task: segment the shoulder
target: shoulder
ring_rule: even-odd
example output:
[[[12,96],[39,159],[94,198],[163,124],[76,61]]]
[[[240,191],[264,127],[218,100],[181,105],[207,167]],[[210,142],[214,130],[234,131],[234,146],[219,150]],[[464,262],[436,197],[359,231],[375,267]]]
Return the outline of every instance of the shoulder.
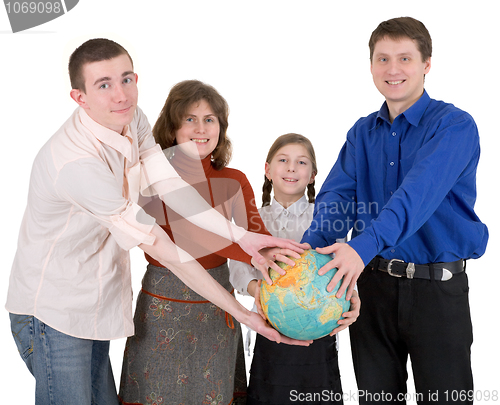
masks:
[[[361,135],[367,134],[371,132],[377,125],[377,120],[379,112],[377,111],[366,116],[359,118],[351,128],[348,133],[347,138],[355,138]]]
[[[239,170],[233,168],[225,167],[219,170],[212,169],[213,177],[226,178],[237,180],[241,185],[249,185],[249,182],[245,174]]]
[[[463,110],[457,107],[453,104],[449,103],[439,100],[431,99],[429,105],[429,107],[424,115],[429,119],[438,120],[445,120],[448,122],[452,123],[460,121],[468,121],[474,124],[474,119],[470,114]]]

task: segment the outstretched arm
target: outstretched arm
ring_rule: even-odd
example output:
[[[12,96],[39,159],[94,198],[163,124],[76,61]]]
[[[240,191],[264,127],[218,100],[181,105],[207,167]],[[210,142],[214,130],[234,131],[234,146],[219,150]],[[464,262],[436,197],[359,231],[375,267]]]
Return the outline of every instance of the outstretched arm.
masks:
[[[151,232],[155,238],[153,245],[141,244],[139,247],[172,271],[179,279],[196,292],[201,295],[232,315],[240,322],[246,325],[271,340],[290,344],[307,346],[310,342],[291,339],[280,334],[276,330],[272,328],[257,314],[250,312],[245,308],[228,292],[218,283],[187,253],[179,248],[170,240],[168,236],[158,225],[154,225]]]

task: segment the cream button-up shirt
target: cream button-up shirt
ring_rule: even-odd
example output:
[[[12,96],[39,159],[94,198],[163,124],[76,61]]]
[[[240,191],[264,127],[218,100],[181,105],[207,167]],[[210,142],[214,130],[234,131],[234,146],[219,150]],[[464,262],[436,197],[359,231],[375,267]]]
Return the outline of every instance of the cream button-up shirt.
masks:
[[[89,117],[80,106],[41,149],[34,162],[31,175],[27,205],[20,231],[17,250],[11,272],[6,309],[12,313],[33,315],[53,328],[71,336],[99,340],[108,340],[133,335],[131,275],[128,250],[134,246],[154,243],[154,236],[150,233],[155,220],[143,212],[137,204],[139,193],[152,185],[178,176],[154,140],[147,118],[138,107],[131,123],[121,135],[100,125]]]

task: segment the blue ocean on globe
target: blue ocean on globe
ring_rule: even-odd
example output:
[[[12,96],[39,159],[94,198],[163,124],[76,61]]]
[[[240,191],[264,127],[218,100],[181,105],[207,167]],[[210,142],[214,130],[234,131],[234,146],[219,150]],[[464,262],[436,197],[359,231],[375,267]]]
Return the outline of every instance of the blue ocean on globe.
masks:
[[[328,292],[326,288],[338,269],[333,269],[323,276],[318,275],[318,270],[332,259],[329,255],[320,254],[314,250],[306,250],[299,259],[292,258],[295,262],[295,266],[290,266],[283,263],[278,263],[287,273],[283,276],[270,268],[270,274],[273,284],[262,283],[260,295],[261,305],[264,313],[274,328],[289,337],[301,340],[317,339],[327,335],[338,326],[338,320],[342,319],[342,314],[350,309],[350,302],[345,299],[346,291],[340,299],[335,296],[341,284],[342,280],[336,285],[332,292]]]

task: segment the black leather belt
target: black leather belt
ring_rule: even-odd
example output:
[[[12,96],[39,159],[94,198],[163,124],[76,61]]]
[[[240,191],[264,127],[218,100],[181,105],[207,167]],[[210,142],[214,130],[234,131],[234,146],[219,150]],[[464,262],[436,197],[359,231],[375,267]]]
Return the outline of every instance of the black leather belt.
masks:
[[[430,269],[431,265],[434,269],[434,279],[437,280],[446,281],[452,278],[454,274],[457,274],[465,270],[464,264],[464,260],[458,260],[454,262],[444,262],[428,264],[421,264],[407,263],[398,259],[394,259],[390,260],[377,256],[367,266],[387,273],[394,277],[405,277],[410,279],[415,278],[431,280]]]

